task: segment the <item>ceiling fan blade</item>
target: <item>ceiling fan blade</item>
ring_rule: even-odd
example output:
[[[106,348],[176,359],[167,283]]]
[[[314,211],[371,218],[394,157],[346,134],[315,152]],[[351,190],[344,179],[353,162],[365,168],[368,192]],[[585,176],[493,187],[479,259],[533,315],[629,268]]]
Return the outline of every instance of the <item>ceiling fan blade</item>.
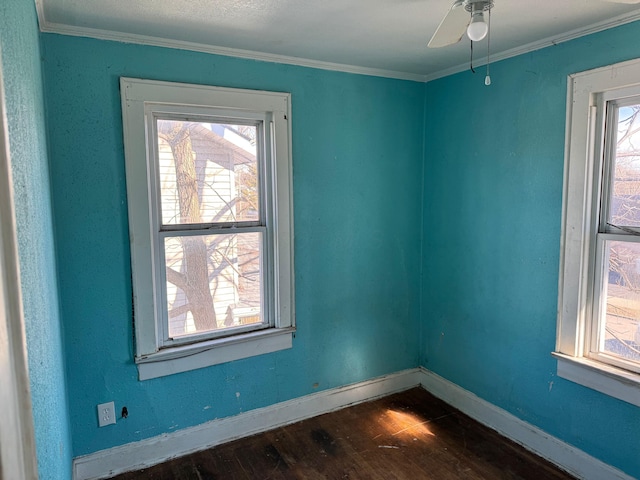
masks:
[[[438,48],[454,44],[459,42],[464,34],[467,27],[470,21],[470,14],[464,9],[464,0],[456,0],[436,30],[428,44],[429,48]]]

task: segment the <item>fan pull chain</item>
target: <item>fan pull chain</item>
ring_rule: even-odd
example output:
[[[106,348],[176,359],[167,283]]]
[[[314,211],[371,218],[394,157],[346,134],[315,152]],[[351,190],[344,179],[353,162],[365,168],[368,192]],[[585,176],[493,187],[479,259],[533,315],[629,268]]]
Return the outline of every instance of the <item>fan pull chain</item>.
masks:
[[[490,68],[490,50],[491,28],[491,8],[489,8],[488,13],[488,23],[487,46],[487,71],[485,79],[485,85],[487,86],[491,85]]]
[[[473,40],[470,40],[470,68],[471,72],[475,74],[476,72],[473,66],[473,47],[474,43]]]

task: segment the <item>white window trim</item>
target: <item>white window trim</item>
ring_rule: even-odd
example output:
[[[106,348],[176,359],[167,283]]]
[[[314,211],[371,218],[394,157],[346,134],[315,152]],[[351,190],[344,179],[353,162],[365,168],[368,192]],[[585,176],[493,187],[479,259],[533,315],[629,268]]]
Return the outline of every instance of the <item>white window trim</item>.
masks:
[[[591,307],[592,300],[590,292],[590,263],[595,256],[595,233],[597,229],[597,221],[594,217],[596,206],[593,192],[600,183],[599,163],[593,159],[601,157],[602,138],[598,138],[597,122],[603,121],[597,106],[598,97],[607,92],[640,85],[640,59],[570,75],[568,81],[566,134],[560,267],[556,350],[553,354],[557,360],[559,376],[640,407],[640,376],[627,370],[587,358],[588,338],[586,313]]]
[[[136,345],[135,361],[138,367],[140,380],[148,379],[272,352],[292,347],[292,338],[295,331],[293,258],[293,227],[291,133],[291,99],[288,93],[258,91],[164,82],[123,77],[120,81],[122,102],[130,235]],[[273,213],[273,272],[269,272],[275,294],[269,301],[274,302],[275,326],[267,329],[163,349],[159,349],[155,302],[157,293],[154,260],[151,214],[152,197],[149,189],[147,157],[146,109],[153,105],[165,104],[233,110],[239,112],[269,113],[275,149],[272,168],[274,200]]]

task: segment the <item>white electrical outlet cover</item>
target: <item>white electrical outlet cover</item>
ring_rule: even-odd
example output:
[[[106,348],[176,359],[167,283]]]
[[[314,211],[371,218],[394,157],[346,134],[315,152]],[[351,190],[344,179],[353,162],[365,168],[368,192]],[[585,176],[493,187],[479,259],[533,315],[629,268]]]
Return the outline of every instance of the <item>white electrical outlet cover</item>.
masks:
[[[99,427],[101,427],[112,424],[116,424],[115,411],[115,406],[113,401],[108,403],[98,404],[97,408],[99,423]]]

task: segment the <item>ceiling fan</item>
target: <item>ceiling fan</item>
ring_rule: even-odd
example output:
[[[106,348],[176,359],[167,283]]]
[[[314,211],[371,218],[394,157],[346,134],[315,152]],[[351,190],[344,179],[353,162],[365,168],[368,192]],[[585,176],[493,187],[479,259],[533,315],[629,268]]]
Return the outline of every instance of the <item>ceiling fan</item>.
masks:
[[[479,42],[490,34],[491,9],[494,5],[494,0],[455,0],[428,43],[428,48],[440,48],[458,43],[466,33],[471,42],[473,58],[473,42]],[[489,57],[490,45],[488,41],[487,48],[487,74],[485,78],[485,84],[490,86],[491,80],[489,73]],[[639,4],[640,0],[603,0],[614,3]],[[485,20],[485,13],[488,13],[488,24]],[[473,61],[472,57],[471,69],[473,72]]]
[[[489,18],[494,4],[494,0],[455,0],[453,4],[439,25],[428,44],[428,47],[433,48],[443,47],[457,43],[461,40],[465,32],[471,41],[476,42],[485,38],[489,32],[489,27],[484,18],[485,11],[489,13]],[[613,3],[636,4],[640,3],[640,0],[605,0]]]
[[[428,44],[429,48],[438,48],[458,43],[462,38],[465,32],[471,41],[471,70],[475,73],[473,66],[473,42],[477,42],[482,40],[489,34],[491,9],[494,7],[494,0],[455,0],[453,4],[439,25]],[[487,48],[487,73],[485,79],[485,85],[491,85],[491,80],[489,70],[489,55],[490,45],[488,41]],[[488,12],[489,18],[489,23],[485,22],[484,16],[484,12]]]
[[[488,25],[484,19],[484,11],[490,12],[494,4],[493,0],[455,0],[453,4],[437,28],[428,44],[428,48],[438,48],[458,43],[466,32],[471,41],[479,41],[485,38],[489,30]]]

